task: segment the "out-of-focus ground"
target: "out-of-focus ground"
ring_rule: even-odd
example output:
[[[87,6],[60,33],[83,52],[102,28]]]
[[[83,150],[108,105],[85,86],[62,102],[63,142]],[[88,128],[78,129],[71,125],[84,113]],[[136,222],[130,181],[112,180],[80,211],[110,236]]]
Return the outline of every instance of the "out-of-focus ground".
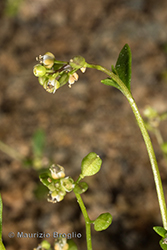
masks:
[[[150,164],[143,140],[133,114],[127,101],[118,90],[101,84],[100,80],[105,78],[105,74],[92,70],[87,70],[85,74],[80,74],[79,81],[70,88],[66,85],[60,89],[53,95],[46,92],[38,83],[32,72],[36,56],[41,55],[48,51],[54,53],[57,59],[67,61],[76,55],[81,55],[86,58],[87,62],[100,64],[108,68],[115,63],[119,52],[126,42],[131,47],[133,60],[132,67],[132,93],[142,114],[146,105],[150,105],[160,112],[167,111],[167,81],[163,76],[167,68],[167,1],[143,0],[83,0],[26,0],[10,2],[1,0],[0,9],[0,140],[16,150],[26,158],[32,156],[32,136],[37,129],[42,129],[46,135],[45,161],[50,160],[65,167],[66,173],[76,179],[80,171],[81,159],[91,151],[97,152],[103,161],[102,170],[96,175],[86,179],[89,185],[89,189],[83,196],[90,218],[95,219],[100,213],[109,212],[113,215],[113,223],[106,231],[100,232],[93,231],[93,249],[98,250],[110,249],[115,250],[157,250],[159,238],[151,228],[156,225],[162,225]],[[49,242],[54,243],[53,232],[63,233],[78,232],[82,233],[82,239],[75,239],[80,250],[86,250],[84,221],[73,194],[68,194],[62,203],[54,204],[46,202],[46,196],[39,200],[34,196],[34,191],[39,183],[38,174],[32,167],[26,169],[21,162],[15,160],[0,151],[0,191],[2,196],[4,208],[3,213],[3,239],[7,250],[30,250],[37,246],[41,241],[38,237],[30,238],[17,238],[17,232],[32,233],[40,232],[50,233]],[[167,167],[155,137],[151,135],[160,168],[166,195],[167,195]],[[160,129],[165,140],[167,140],[166,122],[162,122]],[[15,232],[15,238],[9,238],[8,232]]]

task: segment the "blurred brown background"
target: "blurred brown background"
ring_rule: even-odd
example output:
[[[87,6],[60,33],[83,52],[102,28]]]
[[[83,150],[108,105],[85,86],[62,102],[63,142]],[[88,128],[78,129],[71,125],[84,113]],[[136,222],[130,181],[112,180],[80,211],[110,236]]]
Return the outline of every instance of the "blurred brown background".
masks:
[[[167,0],[141,0],[37,0],[1,0],[0,9],[0,140],[8,145],[26,158],[32,159],[32,137],[37,129],[42,129],[46,135],[46,144],[43,159],[47,166],[48,159],[63,166],[67,174],[76,179],[80,172],[80,166],[82,158],[92,151],[100,155],[103,161],[102,170],[96,175],[86,179],[89,185],[89,189],[83,197],[91,219],[95,219],[100,213],[109,212],[113,215],[113,222],[108,230],[101,232],[93,232],[93,250],[123,250],[160,249],[158,243],[159,237],[153,232],[152,227],[156,225],[162,225],[151,169],[144,143],[132,112],[127,101],[118,90],[101,84],[100,80],[105,78],[105,74],[88,69],[85,74],[80,74],[79,81],[70,88],[66,85],[60,89],[53,95],[46,92],[38,83],[32,72],[36,56],[41,55],[48,51],[53,52],[58,60],[69,60],[76,55],[81,55],[86,58],[87,62],[100,64],[108,68],[115,63],[119,52],[126,42],[131,47],[133,60],[132,69],[132,93],[142,114],[146,105],[150,105],[160,112],[167,110],[166,100],[167,92],[167,81],[164,76],[167,68]],[[73,194],[68,194],[62,203],[56,204],[47,203],[46,196],[38,200],[33,192],[39,185],[38,174],[31,163],[28,169],[20,162],[0,151],[0,187],[4,206],[3,215],[3,239],[7,250],[29,250],[37,246],[42,240],[37,238],[30,239],[18,238],[17,232],[33,233],[38,232],[52,233],[56,231],[60,233],[81,232],[82,238],[76,241],[80,250],[86,249],[84,221]],[[167,196],[167,168],[160,149],[155,137],[151,135],[159,164],[165,190]],[[166,122],[162,122],[161,131],[167,141]],[[12,231],[17,236],[10,239],[7,234]],[[51,237],[47,239],[53,244],[55,238]]]

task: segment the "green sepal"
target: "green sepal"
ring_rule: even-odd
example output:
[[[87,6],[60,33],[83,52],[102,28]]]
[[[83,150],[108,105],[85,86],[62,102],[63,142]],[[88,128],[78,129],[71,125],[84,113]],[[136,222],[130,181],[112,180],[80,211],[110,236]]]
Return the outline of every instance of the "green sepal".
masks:
[[[56,64],[56,62],[53,66],[53,70],[57,71],[58,70],[61,68],[62,68],[63,64]]]
[[[121,88],[115,81],[110,78],[106,78],[106,79],[101,80],[102,83],[108,86],[112,86],[118,89],[122,92]]]
[[[71,239],[69,239],[67,240],[68,246],[69,244],[68,250],[78,250],[76,243]]]
[[[61,87],[67,83],[69,79],[69,75],[65,72],[63,72],[60,76],[60,78],[58,80],[60,84],[60,88]]]
[[[100,215],[94,222],[94,229],[97,231],[101,231],[106,229],[111,225],[112,221],[112,217],[110,213],[104,213]]]
[[[48,180],[49,177],[52,181],[52,178],[49,170],[39,175],[39,178],[42,183],[46,186],[47,186],[47,187],[51,184]]]
[[[53,192],[54,190],[55,192],[56,186],[55,188],[55,183],[53,181],[51,184],[50,182],[48,186],[47,186],[49,190]]]
[[[83,158],[81,165],[81,176],[82,178],[86,176],[91,176],[95,174],[99,171],[101,167],[102,161],[98,155],[96,153],[92,152],[87,155],[87,156]]]
[[[131,61],[132,63],[131,55],[131,51],[129,46],[127,45],[129,44],[125,44],[121,51],[119,55],[115,66],[115,70],[113,71],[117,72],[117,73],[119,77],[129,90],[130,92],[131,90],[130,84],[131,82]]]
[[[159,235],[164,238],[165,236],[166,238],[167,231],[167,230],[166,230],[162,227],[158,226],[154,226],[156,227],[153,227],[154,231]]]
[[[42,77],[38,77],[39,84],[43,86],[46,85],[47,85],[49,79],[46,75]]]
[[[85,182],[81,182],[77,184],[76,184],[74,188],[74,192],[78,194],[81,194],[87,191],[88,187],[88,184]]]

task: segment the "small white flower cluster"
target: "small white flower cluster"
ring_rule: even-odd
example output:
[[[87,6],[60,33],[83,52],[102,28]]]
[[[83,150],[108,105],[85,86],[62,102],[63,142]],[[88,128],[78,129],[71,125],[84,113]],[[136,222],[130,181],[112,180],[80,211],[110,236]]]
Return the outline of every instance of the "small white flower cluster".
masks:
[[[39,82],[47,92],[51,93],[55,93],[57,89],[66,84],[67,82],[69,87],[77,81],[79,77],[77,73],[76,72],[79,68],[83,74],[84,73],[86,69],[86,64],[85,59],[80,56],[76,57],[73,58],[75,59],[71,59],[70,62],[59,61],[55,60],[55,56],[50,52],[48,52],[43,55],[44,56],[40,55],[35,59],[40,63],[36,65],[35,64],[33,71],[34,75],[38,78]]]
[[[48,198],[48,202],[56,203],[59,202],[64,199],[64,197],[66,194],[66,192],[71,192],[73,189],[75,185],[73,179],[70,177],[65,177],[65,174],[64,169],[62,166],[53,164],[49,169],[50,173],[45,176],[46,175],[42,175],[40,176],[40,180],[48,187],[49,191]]]

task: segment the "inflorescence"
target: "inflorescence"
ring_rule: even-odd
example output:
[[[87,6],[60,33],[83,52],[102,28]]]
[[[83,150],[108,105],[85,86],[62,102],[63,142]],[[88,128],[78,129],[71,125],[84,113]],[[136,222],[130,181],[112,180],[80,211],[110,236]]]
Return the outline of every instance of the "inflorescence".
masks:
[[[80,56],[77,56],[72,59],[71,58],[69,62],[63,61],[57,61],[54,55],[50,52],[46,52],[43,56],[39,55],[36,59],[39,63],[34,66],[33,72],[36,77],[38,77],[39,82],[47,92],[51,93],[55,93],[57,89],[66,84],[67,82],[69,87],[73,84],[78,80],[78,75],[76,72],[79,68],[83,74],[84,73],[86,69],[86,63],[84,58]]]
[[[49,169],[49,171],[40,175],[40,179],[43,184],[49,189],[48,199],[48,202],[56,203],[62,201],[64,198],[66,194],[66,192],[71,192],[75,186],[74,181],[71,177],[65,177],[65,174],[64,169],[62,166],[53,164]]]

